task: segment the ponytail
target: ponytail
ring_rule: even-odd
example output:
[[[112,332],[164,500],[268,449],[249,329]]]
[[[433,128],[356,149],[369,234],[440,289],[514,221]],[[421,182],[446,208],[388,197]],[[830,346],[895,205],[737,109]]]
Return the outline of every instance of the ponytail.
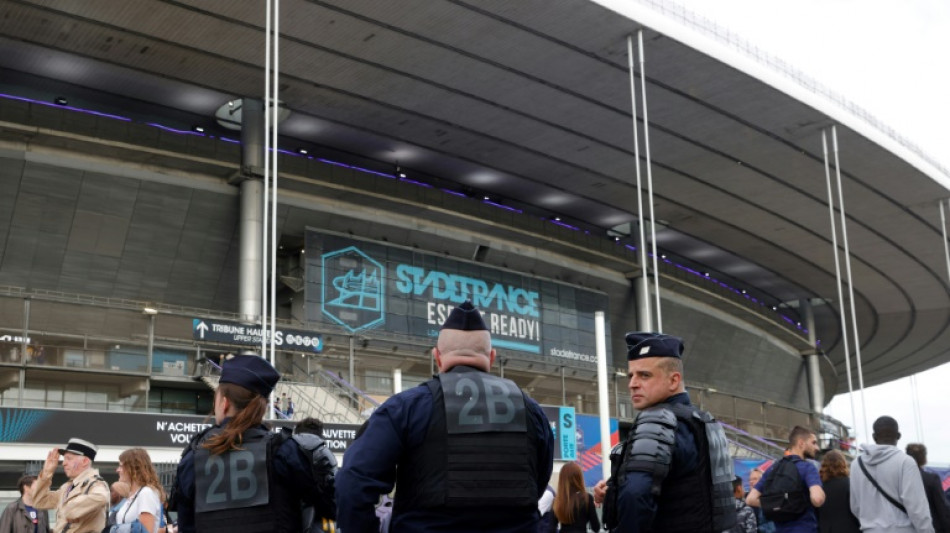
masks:
[[[268,400],[258,394],[238,385],[230,383],[220,383],[217,392],[235,407],[236,412],[222,431],[209,438],[202,446],[216,456],[232,450],[240,450],[243,438],[243,433],[247,430],[262,423],[268,404]]]

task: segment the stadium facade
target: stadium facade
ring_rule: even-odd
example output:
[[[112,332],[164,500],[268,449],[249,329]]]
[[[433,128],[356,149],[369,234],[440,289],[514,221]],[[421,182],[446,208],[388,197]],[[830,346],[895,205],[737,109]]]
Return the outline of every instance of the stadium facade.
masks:
[[[580,0],[514,6],[495,2],[425,2],[398,11],[377,2],[283,2],[278,201],[276,208],[277,364],[301,413],[328,418],[342,436],[382,398],[430,377],[433,337],[448,308],[470,298],[485,311],[501,356],[495,370],[518,382],[541,403],[630,421],[622,333],[658,324],[643,317],[662,311],[662,329],[686,339],[686,379],[693,399],[733,427],[738,449],[782,439],[791,425],[820,426],[819,412],[835,393],[847,390],[840,304],[836,287],[820,137],[833,125],[840,134],[852,232],[857,314],[868,385],[947,361],[948,308],[937,201],[945,195],[946,172],[893,136],[820,94],[801,95],[797,84],[742,71],[713,44],[708,52],[649,3],[635,4],[639,17]],[[47,447],[77,435],[104,443],[106,465],[127,445],[148,445],[157,461],[175,461],[183,436],[198,430],[211,406],[209,382],[229,354],[255,350],[260,343],[261,256],[264,11],[223,1],[168,3],[24,2],[0,5],[0,69],[0,447],[4,487]],[[632,124],[653,135],[651,170],[657,189],[655,287],[643,291]],[[650,64],[629,79],[645,80],[650,124],[631,114],[626,38],[643,30]],[[609,406],[599,406],[595,377],[594,314],[606,312],[611,378]]]

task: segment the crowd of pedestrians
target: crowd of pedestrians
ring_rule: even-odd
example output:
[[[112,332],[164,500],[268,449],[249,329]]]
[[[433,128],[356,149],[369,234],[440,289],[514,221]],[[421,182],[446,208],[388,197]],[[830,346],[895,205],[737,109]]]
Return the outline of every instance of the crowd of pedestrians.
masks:
[[[346,451],[342,469],[322,438],[322,424],[313,418],[300,421],[294,430],[271,431],[262,421],[270,408],[292,418],[294,403],[285,395],[271,405],[268,399],[281,377],[264,358],[237,355],[224,364],[214,398],[214,425],[196,435],[182,453],[173,489],[166,495],[147,452],[135,447],[119,454],[118,481],[110,486],[93,466],[99,448],[79,437],[49,452],[38,477],[24,476],[18,483],[19,498],[0,515],[0,533],[41,533],[344,532],[581,532],[606,530],[624,533],[761,533],[950,532],[950,511],[939,478],[924,469],[927,448],[916,443],[900,451],[898,423],[885,415],[874,422],[873,440],[850,465],[843,453],[830,451],[817,463],[818,444],[814,430],[792,427],[785,455],[764,472],[753,469],[746,494],[742,478],[734,475],[730,447],[720,424],[708,413],[691,404],[683,376],[683,341],[660,333],[627,333],[626,337],[630,399],[639,412],[625,440],[611,451],[611,475],[587,492],[581,467],[573,461],[562,465],[555,488],[551,486],[554,446],[551,427],[539,405],[513,382],[489,373],[497,355],[481,313],[468,302],[452,310],[441,329],[433,354],[440,373],[421,386],[396,394],[375,410]],[[61,462],[68,481],[54,491],[51,477]],[[48,509],[55,509],[55,524],[47,522]]]

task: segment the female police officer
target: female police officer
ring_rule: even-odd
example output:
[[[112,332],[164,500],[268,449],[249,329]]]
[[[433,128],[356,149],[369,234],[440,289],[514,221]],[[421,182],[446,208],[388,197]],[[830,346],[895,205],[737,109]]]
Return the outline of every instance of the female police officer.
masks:
[[[225,364],[214,399],[215,425],[197,435],[183,453],[178,467],[173,504],[178,511],[179,531],[183,533],[198,531],[205,533],[223,532],[252,533],[301,531],[301,503],[313,505],[323,517],[333,519],[335,515],[333,472],[314,472],[312,457],[286,432],[274,433],[261,424],[268,406],[268,398],[280,376],[267,361],[257,355],[236,356]]]

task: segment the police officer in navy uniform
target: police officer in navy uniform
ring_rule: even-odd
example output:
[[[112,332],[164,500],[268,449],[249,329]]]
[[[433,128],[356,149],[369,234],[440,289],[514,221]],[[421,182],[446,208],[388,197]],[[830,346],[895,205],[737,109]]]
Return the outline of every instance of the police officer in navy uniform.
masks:
[[[337,480],[339,528],[346,533],[379,531],[374,507],[382,495],[396,489],[390,532],[535,532],[539,517],[537,503],[546,488],[552,471],[553,437],[548,421],[538,404],[511,382],[488,373],[497,353],[492,349],[490,334],[478,310],[467,301],[452,311],[442,326],[433,354],[441,373],[428,382],[395,395],[378,408],[370,418],[363,433],[347,449]]]
[[[303,505],[314,505],[323,516],[332,519],[335,511],[333,476],[321,476],[312,469],[312,458],[286,430],[276,434],[261,423],[269,405],[268,399],[280,376],[267,361],[257,355],[244,355],[231,358],[224,367],[214,398],[215,425],[197,435],[185,450],[179,463],[172,499],[178,514],[179,532],[186,533],[236,532],[241,533],[299,532],[303,530],[301,511]]]
[[[611,452],[612,474],[610,481],[602,481],[595,487],[594,496],[597,503],[604,503],[604,525],[612,531],[627,533],[724,532],[734,526],[736,517],[732,493],[733,465],[722,427],[707,413],[692,406],[683,381],[682,353],[683,345],[681,339],[669,335],[637,332],[626,334],[629,384],[633,406],[640,411],[624,443],[617,445]]]

